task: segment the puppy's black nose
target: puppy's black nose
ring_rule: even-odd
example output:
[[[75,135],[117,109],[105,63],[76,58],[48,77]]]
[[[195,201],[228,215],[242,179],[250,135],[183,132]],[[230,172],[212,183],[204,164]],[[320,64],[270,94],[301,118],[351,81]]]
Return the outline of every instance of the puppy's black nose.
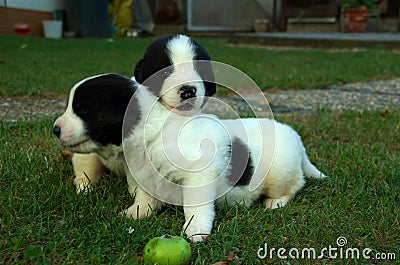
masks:
[[[197,90],[195,86],[185,85],[179,89],[180,98],[183,100],[186,100],[190,98],[196,97],[196,94]]]
[[[58,139],[60,137],[61,131],[61,127],[60,127],[56,125],[53,127],[53,132],[57,137]]]

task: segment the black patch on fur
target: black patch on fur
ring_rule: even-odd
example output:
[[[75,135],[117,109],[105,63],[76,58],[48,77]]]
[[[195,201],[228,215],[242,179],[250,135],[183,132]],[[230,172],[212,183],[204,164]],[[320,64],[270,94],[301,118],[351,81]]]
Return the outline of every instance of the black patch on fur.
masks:
[[[122,128],[126,109],[136,89],[135,83],[130,79],[121,75],[115,74],[106,74],[90,79],[80,85],[75,91],[72,106],[74,113],[82,119],[86,127],[87,135],[94,141],[105,147],[109,144],[120,145],[122,142]],[[140,109],[136,106],[136,113],[132,114],[132,118],[129,126],[133,127],[140,118]],[[133,104],[138,105],[135,102]]]
[[[230,174],[228,178],[230,184],[236,186],[244,186],[249,185],[251,179],[254,172],[253,167],[253,163],[250,155],[250,151],[246,145],[240,139],[235,137],[232,142],[230,150],[231,159],[230,164],[231,170]]]
[[[172,35],[170,36],[162,37],[155,40],[147,46],[144,56],[137,63],[134,72],[134,74],[136,81],[142,84],[145,82],[145,84],[152,92],[156,97],[160,97],[160,90],[165,79],[172,73],[173,69],[168,53],[167,46],[168,42],[178,35]],[[201,64],[197,64],[196,69],[197,71],[204,81],[206,92],[206,96],[212,96],[216,91],[215,79],[211,62],[202,62]],[[207,51],[199,43],[192,39],[189,40],[194,44],[195,54],[194,60],[210,61],[211,59]],[[150,78],[152,76],[158,72],[157,76]],[[165,72],[159,72],[162,68]]]
[[[158,38],[148,45],[145,51],[143,58],[138,61],[135,68],[134,73],[135,78],[137,82],[142,84],[146,81],[145,85],[148,86],[151,91],[155,96],[159,97],[161,88],[164,81],[170,74],[169,72],[159,74],[149,79],[153,75],[163,69],[166,68],[173,70],[167,51],[167,43],[175,36],[168,36],[164,37]]]
[[[196,64],[196,70],[202,78],[204,83],[206,92],[205,96],[211,97],[212,96],[216,93],[216,89],[215,78],[211,62],[211,58],[205,48],[196,41],[192,39],[191,40],[195,47],[195,52],[196,56],[195,56],[194,60],[199,60],[203,62]]]

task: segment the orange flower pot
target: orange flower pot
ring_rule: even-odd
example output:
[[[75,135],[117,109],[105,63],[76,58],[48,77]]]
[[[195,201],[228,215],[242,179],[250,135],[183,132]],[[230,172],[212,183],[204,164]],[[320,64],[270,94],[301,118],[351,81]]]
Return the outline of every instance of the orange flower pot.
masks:
[[[360,33],[365,32],[366,26],[368,21],[369,13],[367,9],[365,8],[359,8],[361,9],[357,9],[343,10],[342,12],[344,16],[345,22],[345,32],[358,32]]]

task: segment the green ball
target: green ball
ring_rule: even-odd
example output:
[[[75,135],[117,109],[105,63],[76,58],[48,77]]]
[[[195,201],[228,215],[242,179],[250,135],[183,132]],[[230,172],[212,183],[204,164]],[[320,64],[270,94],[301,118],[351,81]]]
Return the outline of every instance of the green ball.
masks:
[[[145,245],[143,253],[143,258],[146,264],[171,265],[184,265],[189,264],[191,257],[191,249],[190,245],[186,240],[181,237],[177,236],[164,235],[160,237],[156,237],[152,239]]]

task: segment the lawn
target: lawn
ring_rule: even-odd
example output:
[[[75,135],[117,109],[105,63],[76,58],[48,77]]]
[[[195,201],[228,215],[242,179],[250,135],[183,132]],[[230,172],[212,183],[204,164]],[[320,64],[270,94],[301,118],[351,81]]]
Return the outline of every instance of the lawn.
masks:
[[[192,264],[210,264],[229,259],[231,264],[392,264],[394,256],[400,260],[400,108],[386,111],[334,112],[325,109],[310,115],[294,115],[278,116],[277,119],[294,127],[302,137],[311,160],[331,178],[323,180],[309,179],[304,189],[284,208],[267,212],[260,202],[249,209],[240,206],[218,210],[212,234],[208,243],[193,245]],[[180,235],[184,221],[183,210],[178,207],[168,207],[158,214],[143,220],[130,220],[117,214],[133,203],[128,193],[126,180],[108,173],[89,195],[77,195],[72,184],[73,174],[70,161],[59,158],[61,149],[51,131],[55,117],[44,117],[32,121],[0,122],[0,247],[0,264],[141,264],[143,246],[151,238],[165,234]],[[65,96],[73,83],[86,76],[106,72],[131,73],[135,61],[139,58],[150,39],[117,40],[113,42],[102,40],[58,40],[0,37],[0,91],[2,96]],[[379,50],[356,51],[288,50],[271,50],[260,48],[226,46],[224,39],[200,38],[200,42],[206,46],[215,60],[226,62],[243,70],[265,88],[273,87],[294,89],[320,87],[335,83],[372,80],[397,76],[400,72],[400,54]],[[325,250],[323,259],[280,259],[277,252],[279,248],[288,250],[281,255],[296,255],[294,250],[315,249],[317,257],[325,247],[338,256],[332,260]],[[257,257],[257,252],[266,244],[274,259]],[[345,259],[347,249],[360,251],[360,259]],[[348,243],[342,247],[337,246],[338,237],[345,237]],[[362,258],[364,249],[369,256],[382,260]]]
[[[399,259],[400,225],[400,164],[400,136],[399,111],[389,111],[389,113],[373,112],[356,113],[352,112],[283,117],[279,118],[297,129],[303,138],[310,157],[331,178],[323,180],[309,180],[305,188],[284,208],[266,212],[260,202],[250,209],[239,206],[218,211],[212,235],[208,243],[193,245],[193,264],[208,264],[227,259],[231,250],[237,258],[232,264],[260,264],[264,262],[257,258],[257,250],[266,243],[272,248],[302,248],[312,247],[318,250],[331,246],[336,247],[336,239],[341,236],[346,237],[348,241],[347,248],[372,248],[374,253],[395,253]],[[169,206],[165,211],[146,220],[134,221],[118,216],[119,212],[133,203],[127,191],[125,179],[108,174],[89,195],[77,195],[72,184],[73,174],[70,163],[59,159],[60,148],[51,133],[52,119],[45,118],[29,122],[0,122],[1,156],[1,180],[0,205],[1,221],[0,254],[6,263],[33,263],[118,264],[135,264],[140,257],[144,245],[149,239],[167,233],[180,236],[184,219],[182,208]],[[324,258],[325,263],[345,263],[354,264],[355,260],[335,259]],[[304,264],[305,260],[291,260],[290,264]],[[362,263],[370,261],[361,258]]]
[[[144,49],[151,40],[150,38],[120,39],[113,41],[90,39],[72,40],[68,39],[56,40],[50,40],[42,38],[0,37],[0,96],[51,96],[66,95],[72,84],[90,75],[102,73],[115,72],[131,76],[136,61],[143,55]],[[262,48],[246,47],[233,47],[226,44],[226,39],[220,38],[198,38],[198,41],[206,47],[214,60],[223,62],[238,68],[247,74],[263,89],[275,88],[286,89],[299,89],[320,88],[328,85],[389,78],[400,75],[400,53],[378,49],[352,51],[348,50],[341,51],[311,50],[274,50]]]

